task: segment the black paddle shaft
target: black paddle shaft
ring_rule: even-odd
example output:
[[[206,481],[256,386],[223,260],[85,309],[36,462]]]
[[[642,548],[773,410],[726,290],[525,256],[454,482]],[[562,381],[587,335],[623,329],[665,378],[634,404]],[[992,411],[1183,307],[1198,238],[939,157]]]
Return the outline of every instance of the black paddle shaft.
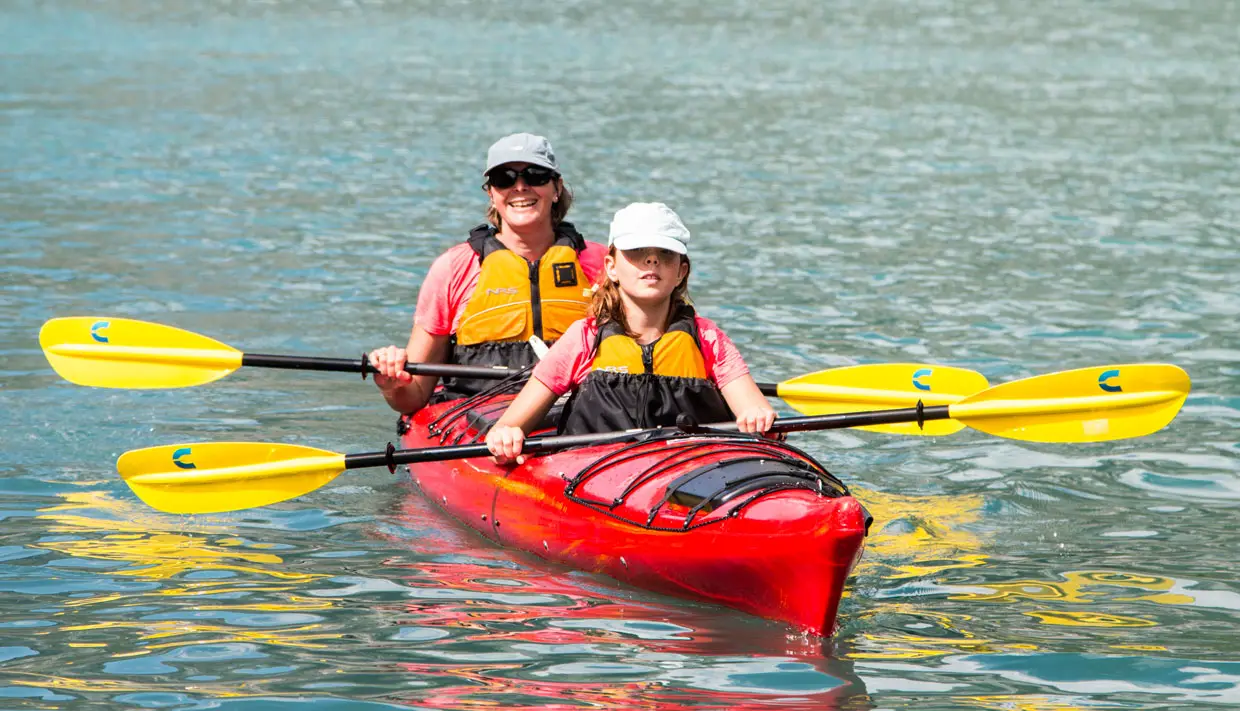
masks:
[[[363,355],[361,359],[347,359],[256,354],[247,354],[242,355],[242,366],[301,370],[360,373],[364,379],[369,374],[379,372],[369,363],[367,355]],[[502,379],[511,374],[512,370],[502,367],[469,366],[445,364],[406,363],[405,370],[413,375],[426,375],[488,379]]]
[[[377,369],[370,365],[366,354],[360,359],[348,359],[261,354],[242,354],[242,366],[330,372],[349,372],[360,373],[364,379],[367,374],[376,373]],[[501,366],[470,366],[447,364],[406,363],[405,370],[413,375],[420,375],[499,380],[510,376],[517,371]],[[758,387],[764,396],[778,396],[778,384],[759,383]]]
[[[845,413],[777,419],[771,429],[771,433],[826,430],[910,422],[922,423],[933,420],[950,419],[949,406],[924,407],[920,403],[917,407],[865,412]],[[735,421],[695,427],[643,429],[606,433],[531,438],[525,441],[522,450],[522,454],[545,454],[570,448],[628,441],[665,434],[703,432],[737,432],[738,428]],[[394,471],[396,465],[491,456],[486,444],[459,445],[397,450],[389,444],[388,451],[345,455],[345,469],[385,466]]]

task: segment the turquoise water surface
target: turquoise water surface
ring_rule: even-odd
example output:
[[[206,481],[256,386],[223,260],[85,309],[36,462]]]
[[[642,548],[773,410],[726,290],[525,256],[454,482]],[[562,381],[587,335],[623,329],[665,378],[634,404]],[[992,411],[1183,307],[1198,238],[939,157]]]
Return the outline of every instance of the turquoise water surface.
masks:
[[[253,709],[305,708],[1184,709],[1240,706],[1240,534],[1240,117],[1240,6],[1225,0],[1010,2],[572,2],[550,5],[479,2],[16,1],[0,5],[0,540],[0,708]],[[729,332],[763,382],[849,364],[915,361],[975,368],[993,383],[1073,368],[1125,362],[1174,362],[1193,377],[1193,392],[1170,426],[1146,437],[1096,444],[1031,444],[970,431],[929,439],[844,430],[793,437],[848,483],[877,518],[830,642],[730,610],[667,598],[492,546],[461,528],[384,469],[358,470],[293,501],[226,515],[173,516],[145,507],[114,473],[117,456],[134,448],[191,441],[275,441],[349,452],[381,450],[395,421],[372,385],[353,376],[244,369],[214,384],[182,390],[106,390],[72,386],[52,372],[36,343],[40,325],[53,316],[104,315],[159,321],[208,335],[249,352],[345,357],[406,338],[419,282],[432,260],[483,218],[480,166],[491,140],[520,129],[550,136],[578,198],[571,217],[589,239],[604,240],[611,213],[631,200],[664,200],[694,231],[693,293],[699,308]]]

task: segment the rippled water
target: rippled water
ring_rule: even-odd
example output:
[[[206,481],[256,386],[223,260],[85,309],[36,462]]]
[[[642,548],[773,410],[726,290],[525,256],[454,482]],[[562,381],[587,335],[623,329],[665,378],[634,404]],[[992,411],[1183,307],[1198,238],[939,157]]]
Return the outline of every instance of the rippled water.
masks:
[[[1226,0],[1013,2],[647,3],[279,2],[60,2],[5,2],[0,12],[0,532],[0,706],[19,708],[513,708],[1192,708],[1240,705],[1236,515],[1240,500],[1240,55],[1236,52],[1240,7]],[[1076,367],[1138,361],[1176,362],[1193,376],[1194,392],[1169,428],[1139,439],[1088,445],[1032,445],[968,431],[936,440],[844,431],[795,438],[847,481],[878,519],[830,644],[733,611],[665,598],[494,547],[463,531],[384,470],[358,470],[299,500],[237,514],[185,517],[158,514],[137,501],[113,472],[120,452],[152,444],[231,439],[303,443],[344,452],[381,449],[394,421],[370,385],[349,377],[243,370],[213,385],[178,391],[98,390],[71,386],[51,372],[35,343],[39,325],[52,316],[103,314],[168,322],[255,352],[345,356],[405,338],[418,283],[432,259],[480,219],[479,164],[491,139],[517,129],[550,135],[579,198],[573,217],[587,237],[603,239],[611,212],[632,199],[660,199],[677,207],[695,233],[693,291],[700,307],[727,328],[763,381],[856,362],[930,361],[975,368],[995,382]]]

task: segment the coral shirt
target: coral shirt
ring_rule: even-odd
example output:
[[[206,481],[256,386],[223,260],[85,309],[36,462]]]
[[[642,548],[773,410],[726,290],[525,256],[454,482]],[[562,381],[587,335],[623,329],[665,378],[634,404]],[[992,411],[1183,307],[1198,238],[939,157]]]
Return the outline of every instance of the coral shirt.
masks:
[[[535,366],[532,375],[559,397],[584,381],[590,370],[595,355],[594,348],[599,327],[591,317],[575,321],[552,347],[547,355]],[[736,378],[749,374],[748,368],[734,344],[712,321],[701,316],[695,316],[707,375],[720,389]]]
[[[429,334],[439,336],[452,334],[456,332],[462,314],[477,285],[481,269],[481,262],[476,252],[466,243],[461,243],[449,249],[434,261],[420,289],[413,322]],[[586,241],[586,248],[578,254],[578,260],[585,275],[591,284],[597,283],[603,272],[603,259],[607,253],[607,248],[600,244]]]

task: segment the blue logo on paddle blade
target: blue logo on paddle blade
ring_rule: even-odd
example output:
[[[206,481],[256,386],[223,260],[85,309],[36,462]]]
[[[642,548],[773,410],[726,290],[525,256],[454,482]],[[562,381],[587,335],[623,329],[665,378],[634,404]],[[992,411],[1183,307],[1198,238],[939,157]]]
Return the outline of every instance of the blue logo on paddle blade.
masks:
[[[1111,385],[1106,382],[1113,378],[1117,378],[1120,374],[1119,369],[1113,369],[1104,372],[1099,375],[1098,382],[1100,388],[1105,391],[1110,392],[1122,392],[1122,387],[1119,385]]]
[[[919,379],[923,377],[930,377],[932,374],[932,369],[919,369],[913,374],[912,383],[917,390],[930,391],[932,387],[928,384],[922,383]]]
[[[186,447],[175,450],[172,457],[173,462],[178,468],[185,469],[196,469],[196,465],[191,462],[183,461],[182,457],[188,456],[192,453],[191,448]]]
[[[109,339],[103,332],[109,328],[110,323],[107,321],[100,321],[93,324],[90,328],[90,336],[96,341],[102,343],[108,343]]]

